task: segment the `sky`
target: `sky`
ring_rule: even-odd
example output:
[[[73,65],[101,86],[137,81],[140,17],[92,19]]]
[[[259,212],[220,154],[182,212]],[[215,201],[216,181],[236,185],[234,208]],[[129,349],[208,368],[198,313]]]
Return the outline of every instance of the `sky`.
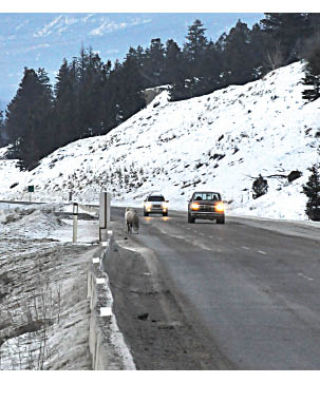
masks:
[[[140,45],[144,47],[149,46],[152,38],[160,38],[164,43],[169,39],[173,39],[180,45],[184,43],[188,28],[196,18],[200,19],[207,30],[206,34],[208,38],[215,40],[224,32],[228,32],[233,25],[240,19],[251,26],[263,17],[263,13],[127,13],[13,13],[1,12],[0,19],[0,108],[4,107],[12,98],[15,94],[22,77],[24,67],[35,68],[44,67],[49,74],[52,84],[54,84],[56,74],[65,57],[69,60],[78,55],[82,46],[86,48],[90,46],[99,53],[103,61],[123,59],[130,46],[136,47]]]

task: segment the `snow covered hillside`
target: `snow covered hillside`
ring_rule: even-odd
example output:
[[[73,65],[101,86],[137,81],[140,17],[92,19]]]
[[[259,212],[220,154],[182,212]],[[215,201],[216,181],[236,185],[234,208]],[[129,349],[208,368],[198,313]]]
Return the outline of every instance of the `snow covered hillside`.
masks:
[[[35,198],[66,198],[69,190],[73,187],[78,199],[96,203],[100,189],[112,192],[114,205],[130,205],[141,206],[145,195],[152,191],[161,191],[169,199],[171,208],[185,210],[189,196],[196,188],[220,191],[228,202],[229,213],[291,219],[307,219],[304,212],[306,199],[301,190],[309,175],[308,167],[319,161],[320,129],[320,100],[307,104],[301,98],[303,70],[303,63],[298,62],[272,72],[260,80],[241,86],[231,86],[208,95],[178,102],[168,103],[166,91],[157,96],[147,107],[106,135],[77,141],[58,150],[43,160],[33,172],[19,172],[14,166],[12,161],[0,160],[1,199],[20,198],[26,194],[26,185],[35,184]],[[260,174],[268,179],[269,193],[253,201],[251,192],[252,182]],[[302,176],[290,184],[285,176],[293,170],[301,170]],[[0,158],[4,151],[0,151]]]

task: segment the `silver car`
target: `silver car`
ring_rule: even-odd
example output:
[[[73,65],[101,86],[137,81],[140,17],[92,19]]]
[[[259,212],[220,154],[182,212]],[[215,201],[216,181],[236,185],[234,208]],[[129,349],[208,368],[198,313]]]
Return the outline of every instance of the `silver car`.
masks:
[[[164,216],[168,216],[168,202],[163,195],[160,194],[156,195],[150,194],[144,201],[144,216],[149,216],[149,214],[156,213],[161,214]]]

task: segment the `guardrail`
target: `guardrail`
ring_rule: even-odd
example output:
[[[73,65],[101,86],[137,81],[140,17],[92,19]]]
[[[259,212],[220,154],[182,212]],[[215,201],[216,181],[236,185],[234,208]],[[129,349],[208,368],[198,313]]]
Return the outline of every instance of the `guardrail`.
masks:
[[[90,300],[91,317],[90,318],[89,347],[92,358],[92,366],[93,370],[111,370],[118,369],[134,370],[135,366],[131,355],[126,345],[122,335],[117,325],[116,319],[112,311],[113,299],[110,289],[108,275],[103,270],[103,260],[111,251],[113,239],[112,232],[108,234],[109,238],[101,243],[102,247],[93,258],[91,268],[88,273],[88,296]]]
[[[45,191],[38,191],[35,187],[35,191],[31,193],[26,191],[15,191],[14,189],[7,191],[5,196],[6,200],[11,201],[20,202],[18,201],[28,202],[32,201],[33,202],[58,203],[67,203],[76,201],[76,202],[88,204],[99,204],[99,197],[100,191],[93,192],[92,190],[85,191],[75,194],[73,192],[71,197],[70,192],[66,191],[55,191],[51,192]]]

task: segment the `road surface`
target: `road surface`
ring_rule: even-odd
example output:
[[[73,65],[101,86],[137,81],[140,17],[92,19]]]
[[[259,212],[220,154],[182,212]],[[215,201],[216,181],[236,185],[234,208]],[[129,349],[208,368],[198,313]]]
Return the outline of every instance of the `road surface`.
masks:
[[[209,221],[198,221],[194,224],[187,224],[186,213],[170,213],[169,217],[154,216],[144,217],[140,214],[140,234],[126,235],[123,222],[124,210],[120,208],[112,208],[112,216],[115,239],[112,261],[106,264],[114,296],[119,325],[131,349],[138,369],[250,369],[259,370],[320,369],[320,227],[273,221],[228,217],[225,225],[218,225]],[[161,306],[162,314],[157,311],[156,305]],[[167,331],[160,332],[161,324]],[[168,332],[171,338],[166,340]]]

